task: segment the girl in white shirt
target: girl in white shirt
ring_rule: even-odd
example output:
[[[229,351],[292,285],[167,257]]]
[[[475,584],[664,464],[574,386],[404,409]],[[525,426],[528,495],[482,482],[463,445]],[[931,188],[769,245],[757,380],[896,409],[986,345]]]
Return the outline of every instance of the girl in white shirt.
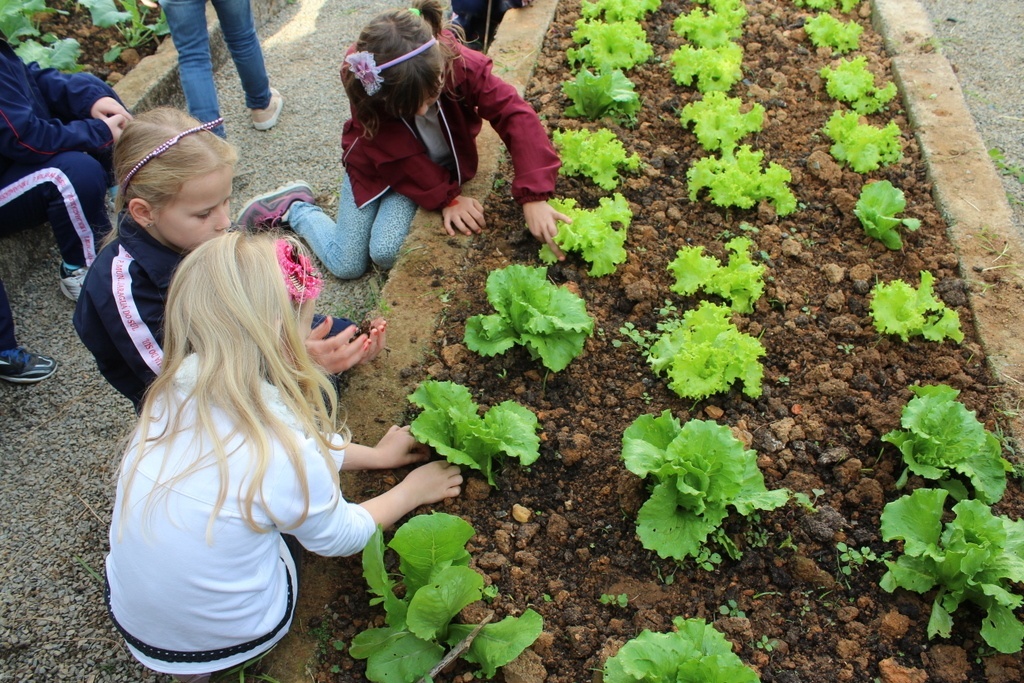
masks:
[[[359,505],[345,501],[339,488],[339,469],[380,469],[404,466],[427,459],[426,449],[414,441],[407,428],[392,427],[374,448],[351,443],[346,427],[338,426],[336,393],[326,375],[308,356],[300,330],[308,330],[321,282],[297,239],[233,233],[201,245],[185,258],[173,278],[166,307],[163,368],[144,400],[138,424],[120,468],[106,567],[108,607],[133,656],[151,669],[189,681],[203,681],[212,672],[239,664],[274,646],[289,629],[297,598],[296,543],[322,556],[342,556],[360,552],[378,525],[389,526],[417,507],[458,495],[462,481],[459,469],[439,460],[420,466],[389,491]]]

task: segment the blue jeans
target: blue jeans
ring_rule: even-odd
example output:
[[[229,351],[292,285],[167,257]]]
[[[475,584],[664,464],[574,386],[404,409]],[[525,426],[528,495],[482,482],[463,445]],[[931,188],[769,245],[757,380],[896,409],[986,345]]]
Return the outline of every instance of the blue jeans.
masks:
[[[205,10],[206,0],[162,0],[161,4],[166,15],[173,42],[178,52],[179,73],[189,112],[201,122],[207,122],[220,117],[218,99],[214,80]],[[251,109],[263,109],[269,105],[271,96],[263,55],[257,34],[249,0],[211,0],[217,15],[225,41],[241,81],[246,100],[246,106]],[[212,131],[224,138],[225,134],[223,125]]]
[[[288,221],[293,231],[303,238],[328,271],[342,279],[354,279],[364,275],[371,261],[382,269],[390,269],[397,259],[418,207],[412,200],[390,189],[361,208],[355,203],[350,182],[346,173],[340,191],[337,222],[333,220],[315,205],[302,202],[294,202],[288,210]]]

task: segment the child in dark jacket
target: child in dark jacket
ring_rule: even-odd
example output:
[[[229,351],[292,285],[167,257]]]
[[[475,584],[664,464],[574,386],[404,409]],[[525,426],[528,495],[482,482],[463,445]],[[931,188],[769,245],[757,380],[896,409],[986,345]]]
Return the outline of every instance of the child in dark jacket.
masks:
[[[236,152],[226,141],[210,132],[221,120],[202,124],[177,109],[159,108],[141,114],[127,126],[115,149],[114,168],[121,181],[116,202],[121,217],[116,231],[97,257],[73,316],[75,327],[105,378],[139,408],[144,392],[160,372],[163,358],[163,323],[166,298],[172,275],[186,254],[201,244],[222,235],[231,225],[229,209]],[[385,343],[386,321],[374,320],[367,334],[346,319],[315,316],[313,328],[305,341],[310,356],[332,375],[375,358]]]
[[[371,260],[382,269],[393,266],[418,207],[441,212],[444,230],[450,235],[478,233],[486,224],[480,201],[462,194],[462,186],[477,173],[478,157],[476,138],[486,118],[507,146],[515,170],[511,193],[522,207],[529,232],[562,256],[554,241],[558,220],[569,221],[547,203],[554,193],[560,161],[537,114],[510,84],[493,75],[491,59],[462,45],[444,22],[443,8],[438,0],[413,0],[412,8],[383,13],[366,26],[342,65],[342,80],[351,105],[352,117],[344,126],[342,140],[345,174],[340,193],[337,223],[312,203],[296,198],[295,189],[309,187],[299,183],[251,200],[238,219],[245,225],[284,223],[305,239],[327,269],[340,278],[357,278],[365,272]]]
[[[23,63],[6,41],[0,38],[0,234],[8,234],[50,221],[63,261],[59,269],[61,290],[70,299],[77,300],[86,274],[96,255],[96,243],[111,229],[105,201],[108,189],[113,183],[111,172],[111,149],[126,124],[132,117],[111,88],[91,74],[68,74]]]

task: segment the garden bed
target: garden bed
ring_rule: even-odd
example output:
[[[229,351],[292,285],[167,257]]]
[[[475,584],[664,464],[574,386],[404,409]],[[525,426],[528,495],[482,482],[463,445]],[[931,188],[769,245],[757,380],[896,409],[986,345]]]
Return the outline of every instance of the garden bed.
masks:
[[[923,670],[935,681],[1021,679],[1021,655],[990,657],[978,635],[981,614],[966,605],[956,613],[953,637],[929,642],[925,633],[932,597],[878,588],[884,565],[840,561],[838,542],[880,555],[897,548],[881,541],[878,519],[884,505],[900,495],[894,485],[904,466],[882,435],[897,427],[912,384],[949,384],[990,429],[999,432],[1003,398],[987,368],[985,352],[973,328],[968,293],[907,118],[895,105],[871,119],[878,126],[894,118],[903,132],[904,159],[863,177],[832,162],[822,127],[835,107],[817,72],[833,58],[809,44],[801,27],[809,14],[785,1],[750,2],[743,43],[745,82],[731,93],[766,107],[766,126],[750,143],[791,172],[800,210],[780,219],[768,205],[742,212],[688,199],[685,170],[704,153],[678,120],[679,109],[700,95],[672,82],[666,62],[681,41],[670,29],[673,19],[692,6],[667,2],[644,23],[656,59],[627,73],[645,102],[634,129],[567,118],[561,84],[571,77],[565,54],[580,7],[575,0],[561,1],[527,94],[551,130],[610,127],[646,164],[618,188],[633,208],[626,261],[615,274],[593,279],[576,256],[548,269],[549,279],[580,293],[598,328],[580,356],[561,372],[549,374],[521,348],[483,359],[463,344],[466,318],[493,311],[483,291],[489,272],[513,263],[537,265],[537,244],[522,229],[522,213],[499,186],[488,199],[489,228],[473,240],[456,279],[437,269],[431,284],[448,303],[438,324],[432,361],[401,373],[410,381],[424,376],[466,384],[482,407],[512,399],[535,411],[543,427],[540,459],[528,470],[506,466],[494,490],[472,472],[462,497],[437,508],[465,518],[478,532],[469,544],[475,566],[498,591],[486,607],[500,617],[533,608],[544,617],[544,633],[528,654],[510,667],[520,679],[563,683],[590,680],[611,653],[642,630],[668,631],[676,615],[714,621],[764,681],[860,681]],[[636,539],[636,512],[646,498],[645,484],[621,464],[622,433],[637,417],[669,410],[681,421],[697,418],[728,425],[757,456],[768,487],[800,491],[814,500],[816,514],[792,504],[751,521],[732,516],[725,527],[744,555],[708,569],[661,559]],[[693,403],[673,394],[620,329],[654,330],[667,300],[681,313],[702,300],[671,294],[667,265],[681,247],[699,245],[724,260],[723,241],[743,232],[766,254],[768,285],[753,314],[734,318],[742,330],[759,338],[766,349],[763,396],[753,401],[735,390]],[[868,294],[875,283],[901,279],[916,285],[923,269],[935,275],[937,295],[961,316],[966,337],[961,344],[879,336],[871,323]],[[300,626],[322,636],[320,680],[362,680],[363,663],[327,643],[347,644],[357,632],[382,623],[383,613],[369,604],[357,557],[341,562],[325,615]],[[852,210],[863,183],[887,178],[907,195],[906,215],[922,220],[921,230],[904,235],[904,250],[892,251],[866,236]],[[865,4],[860,50],[880,77],[891,78],[880,37],[872,31]],[[605,193],[586,180],[562,177],[557,192],[591,209]],[[996,511],[1019,519],[1023,505],[1018,480],[1013,480]],[[370,476],[345,492],[357,501],[378,491],[382,482]],[[1002,270],[976,273],[982,287],[1000,281]],[[446,680],[467,676],[472,668],[459,663]],[[603,605],[601,596],[627,596]],[[498,177],[512,176],[507,164]]]

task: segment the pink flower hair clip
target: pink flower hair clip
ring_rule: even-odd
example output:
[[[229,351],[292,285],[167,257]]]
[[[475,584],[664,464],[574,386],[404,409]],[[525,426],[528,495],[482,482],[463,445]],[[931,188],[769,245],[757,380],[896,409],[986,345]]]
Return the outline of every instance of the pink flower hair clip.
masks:
[[[380,66],[376,65],[375,58],[372,53],[364,51],[354,53],[345,57],[345,64],[362,85],[368,96],[373,96],[380,90],[384,82],[381,72],[386,69],[408,60],[424,52],[437,43],[436,37],[431,39],[419,47]]]
[[[293,245],[286,240],[276,240],[276,247],[277,260],[284,276],[285,284],[291,300],[297,304],[316,299],[322,291],[322,281],[309,259],[304,255],[296,251]]]

